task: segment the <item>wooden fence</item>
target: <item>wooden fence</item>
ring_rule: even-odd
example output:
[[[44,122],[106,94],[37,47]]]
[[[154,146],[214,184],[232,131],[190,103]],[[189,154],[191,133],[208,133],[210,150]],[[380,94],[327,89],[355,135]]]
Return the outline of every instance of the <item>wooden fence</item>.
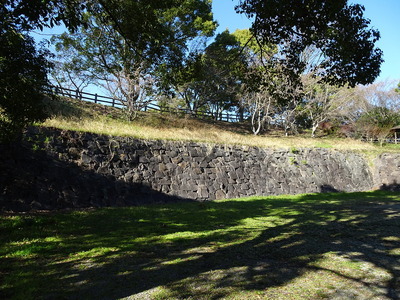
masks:
[[[163,113],[170,113],[178,115],[189,115],[200,119],[217,120],[227,122],[240,122],[240,117],[236,114],[232,113],[230,114],[226,112],[218,114],[218,116],[210,112],[194,112],[188,109],[180,108],[176,108],[165,106],[160,106],[151,102],[146,103],[138,103],[136,107],[141,107],[140,111],[157,111]],[[76,90],[72,89],[64,88],[57,86],[50,86],[48,92],[52,94],[95,103],[114,107],[122,109],[125,108],[124,101],[116,98],[90,93],[77,89]],[[400,126],[394,128],[394,138],[388,138],[384,141],[387,143],[400,143]],[[373,142],[378,142],[378,140],[374,140],[363,138],[361,138],[362,141]]]
[[[150,102],[144,103],[137,103],[136,106],[141,108],[140,111],[153,111],[166,112],[181,115],[190,115],[202,119],[206,119],[223,121],[228,122],[239,122],[239,116],[235,114],[230,114],[226,112],[220,113],[216,116],[216,115],[210,112],[194,112],[188,109],[180,108],[176,108],[165,106],[160,106],[154,103]],[[125,106],[124,101],[116,98],[85,92],[83,90],[75,89],[70,89],[57,86],[49,86],[49,93],[60,96],[62,96],[84,101],[86,101],[118,108],[124,108]]]

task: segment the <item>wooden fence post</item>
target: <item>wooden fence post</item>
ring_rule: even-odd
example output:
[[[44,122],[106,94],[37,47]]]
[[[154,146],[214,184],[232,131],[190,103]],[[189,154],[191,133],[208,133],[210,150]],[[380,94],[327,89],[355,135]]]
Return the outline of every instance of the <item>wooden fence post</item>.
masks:
[[[116,106],[115,105],[115,100],[116,99],[112,98],[112,107]]]
[[[95,97],[95,101],[93,102],[97,103],[97,98],[98,96],[96,92]]]

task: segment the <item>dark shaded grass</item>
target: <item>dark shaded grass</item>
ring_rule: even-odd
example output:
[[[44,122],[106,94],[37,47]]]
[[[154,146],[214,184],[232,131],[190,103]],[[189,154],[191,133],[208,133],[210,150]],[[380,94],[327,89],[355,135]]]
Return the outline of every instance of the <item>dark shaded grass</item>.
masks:
[[[400,239],[400,194],[391,192],[376,191],[361,193],[341,193],[270,197],[258,197],[201,203],[186,203],[120,208],[109,208],[68,212],[16,215],[4,215],[0,217],[0,296],[4,299],[34,299],[68,298],[116,299],[138,294],[150,298],[172,298],[215,299],[223,297],[275,298],[273,292],[288,293],[290,299],[312,299],[325,298],[358,287],[360,295],[372,295],[386,299],[399,299]],[[310,286],[321,286],[318,290],[308,289],[302,280],[319,273],[332,279],[330,283],[311,282]],[[369,266],[370,275],[365,276],[365,266]]]

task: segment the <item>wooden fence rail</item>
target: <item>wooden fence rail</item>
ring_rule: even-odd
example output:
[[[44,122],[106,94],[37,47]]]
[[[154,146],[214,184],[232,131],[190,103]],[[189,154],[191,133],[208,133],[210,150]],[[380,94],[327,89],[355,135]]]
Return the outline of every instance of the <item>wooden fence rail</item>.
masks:
[[[111,97],[85,92],[83,90],[75,89],[70,89],[57,86],[49,86],[48,92],[55,95],[62,96],[84,101],[93,102],[99,104],[106,105],[119,108],[123,108],[126,106],[123,100]],[[221,113],[216,117],[213,113],[209,112],[194,112],[188,109],[168,107],[169,106],[163,107],[151,102],[146,103],[137,103],[137,107],[141,107],[141,111],[148,111],[152,110],[155,111],[172,113],[177,114],[184,114],[193,116],[202,119],[216,119],[221,121],[230,122],[238,122],[240,117],[235,114]]]
[[[216,120],[228,122],[239,122],[240,118],[238,114],[231,113],[231,114],[225,112],[220,114],[216,117],[212,112],[194,112],[188,109],[180,108],[176,108],[165,106],[160,106],[151,102],[146,103],[138,103],[137,107],[141,107],[141,111],[157,111],[163,113],[170,113],[180,115],[190,115],[197,118],[203,119]],[[116,98],[90,93],[77,89],[70,89],[57,86],[49,86],[48,92],[52,94],[67,97],[84,101],[87,101],[114,107],[121,109],[125,107],[124,101]],[[394,138],[388,138],[384,141],[387,143],[400,143],[400,137],[398,133],[400,132],[400,126],[394,130],[395,135]],[[379,142],[376,140],[364,139],[362,138],[361,140],[372,142]]]

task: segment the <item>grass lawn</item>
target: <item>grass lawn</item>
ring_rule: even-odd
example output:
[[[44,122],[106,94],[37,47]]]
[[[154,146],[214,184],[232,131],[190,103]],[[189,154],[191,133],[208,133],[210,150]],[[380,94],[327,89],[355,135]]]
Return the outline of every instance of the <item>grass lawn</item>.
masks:
[[[400,194],[377,191],[362,193],[324,194],[236,199],[202,203],[197,202],[124,208],[112,208],[66,212],[0,216],[0,299],[220,299],[400,299]]]

